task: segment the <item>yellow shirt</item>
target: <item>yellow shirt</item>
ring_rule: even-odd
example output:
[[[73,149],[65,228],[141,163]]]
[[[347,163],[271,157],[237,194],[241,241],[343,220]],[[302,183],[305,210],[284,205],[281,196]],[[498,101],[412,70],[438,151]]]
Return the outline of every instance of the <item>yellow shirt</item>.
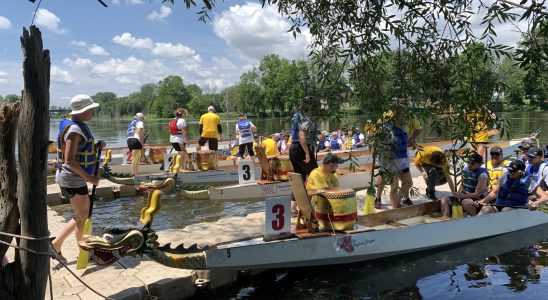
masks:
[[[278,151],[276,143],[272,138],[265,138],[261,143],[261,147],[265,148],[265,152],[267,157],[277,157],[278,155]]]
[[[306,190],[314,190],[321,189],[329,187],[339,187],[339,182],[336,173],[329,173],[323,170],[322,167],[318,167],[311,172],[307,179],[306,184]],[[317,201],[318,196],[314,195],[312,198],[312,201]]]
[[[504,172],[504,167],[510,163],[510,161],[508,160],[503,160],[497,167],[493,168],[492,162],[493,161],[489,160],[486,165],[488,172],[490,180],[489,185],[489,190],[493,190],[494,189],[498,186],[499,178],[503,176]]]
[[[443,152],[439,147],[433,146],[425,146],[423,147],[419,147],[419,148],[416,153],[415,158],[414,164],[417,165],[428,164],[434,166],[434,167],[443,169],[447,176],[448,173],[449,174],[448,164],[446,159],[440,164],[435,164],[431,159],[431,157],[432,153],[437,152]]]
[[[200,117],[199,124],[204,126],[203,127],[201,136],[205,138],[218,138],[218,132],[217,125],[220,125],[221,123],[220,117],[216,114],[212,112],[207,112],[209,113],[204,114]]]
[[[423,128],[422,127],[419,121],[415,116],[411,116],[407,123],[403,127],[406,133],[410,136],[417,130],[421,130]],[[374,134],[376,129],[375,130],[375,125],[372,122],[368,123],[364,126],[364,131],[368,134]],[[380,124],[382,123],[382,119],[386,119],[392,118],[394,114],[392,110],[387,110],[389,111],[384,112],[382,116],[382,117],[383,118],[376,123]]]
[[[470,142],[485,143],[489,143],[489,137],[488,128],[486,124],[488,115],[484,114],[483,116],[478,112],[473,113],[466,113],[465,117],[469,123],[469,127],[473,127],[472,132],[473,132],[469,138]]]

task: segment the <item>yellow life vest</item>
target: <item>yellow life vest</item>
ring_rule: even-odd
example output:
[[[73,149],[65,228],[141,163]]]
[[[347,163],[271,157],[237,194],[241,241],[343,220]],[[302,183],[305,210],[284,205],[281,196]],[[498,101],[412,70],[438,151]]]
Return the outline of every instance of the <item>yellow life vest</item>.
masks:
[[[489,190],[491,190],[495,189],[498,185],[499,178],[503,176],[504,174],[504,167],[510,163],[510,161],[508,160],[503,160],[497,167],[493,167],[492,162],[493,161],[489,160],[486,165],[488,172],[490,180],[489,185]]]

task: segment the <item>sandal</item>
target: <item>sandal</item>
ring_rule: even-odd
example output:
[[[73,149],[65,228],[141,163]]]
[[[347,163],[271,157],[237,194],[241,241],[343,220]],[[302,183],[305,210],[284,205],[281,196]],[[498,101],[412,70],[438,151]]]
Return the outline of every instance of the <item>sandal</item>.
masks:
[[[67,263],[67,259],[63,256],[61,251],[57,251],[54,249],[52,244],[50,242],[49,247],[49,252],[50,256],[51,256],[56,259],[60,262],[63,263]]]
[[[381,209],[382,207],[381,199],[379,198],[375,198],[374,203],[374,208],[377,209]]]

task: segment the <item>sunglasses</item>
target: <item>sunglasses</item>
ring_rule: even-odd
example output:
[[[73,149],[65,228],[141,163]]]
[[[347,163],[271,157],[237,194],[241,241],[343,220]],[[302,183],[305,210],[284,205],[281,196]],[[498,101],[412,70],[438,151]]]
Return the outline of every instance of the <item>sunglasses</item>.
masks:
[[[500,156],[500,153],[496,152],[491,152],[490,155],[493,156]]]
[[[477,164],[477,162],[471,161],[470,162],[469,160],[468,165],[473,165]]]
[[[518,169],[513,169],[508,171],[510,172],[508,173],[514,173],[518,172]]]

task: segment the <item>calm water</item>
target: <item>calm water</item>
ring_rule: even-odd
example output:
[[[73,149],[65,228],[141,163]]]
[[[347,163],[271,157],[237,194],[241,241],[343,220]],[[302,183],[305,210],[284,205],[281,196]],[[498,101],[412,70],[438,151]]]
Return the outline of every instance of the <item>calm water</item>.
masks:
[[[236,283],[215,292],[201,291],[196,295],[196,299],[379,299],[467,299],[478,297],[505,299],[545,299],[548,288],[548,227],[523,231],[463,245],[371,262],[337,266],[275,270],[268,271],[258,276],[244,276]],[[264,211],[264,202],[209,202],[201,200],[187,200],[171,195],[162,197],[162,208],[155,217],[154,230],[179,228],[198,222],[214,221],[226,216],[244,216],[249,213]],[[96,202],[94,212],[95,229],[101,226],[118,227],[138,227],[140,211],[146,204],[146,199],[141,197]],[[548,125],[544,121],[548,116],[546,112],[504,114],[514,129],[513,136],[526,136],[540,127],[543,132],[541,143],[548,143]],[[96,120],[91,123],[92,131],[99,137],[107,140],[110,146],[124,146],[127,121]],[[289,129],[288,120],[273,119],[254,120],[260,134]],[[148,143],[168,142],[168,128],[161,128],[161,124],[167,124],[167,120],[146,122],[152,130]],[[73,216],[69,205],[55,207],[66,219]],[[189,123],[190,138],[197,138],[197,123]],[[228,125],[233,137],[235,120],[222,123],[226,132]],[[435,136],[427,134],[429,128],[425,128],[422,141],[435,140]],[[56,135],[58,122],[53,121],[51,131],[51,137]],[[535,258],[526,247],[533,244],[537,250]]]
[[[517,113],[503,113],[502,115],[509,120],[512,127],[512,137],[519,137],[528,135],[541,127],[543,133],[541,141],[542,144],[548,143],[548,122],[544,122],[548,117],[548,112],[521,112]],[[96,138],[105,140],[110,147],[122,146],[126,146],[126,130],[130,120],[96,119],[89,123],[90,127]],[[167,125],[170,120],[167,119],[163,120],[145,120],[145,130],[151,129],[150,135],[147,140],[148,144],[166,143],[169,142],[169,130]],[[259,135],[290,130],[290,118],[279,119],[279,118],[252,119],[258,130]],[[234,138],[236,119],[230,120],[222,120],[223,132],[225,138]],[[188,131],[190,139],[194,140],[199,138],[197,120],[188,119]],[[421,142],[433,141],[438,139],[437,135],[431,134],[428,126],[424,126],[423,134],[419,138]],[[348,127],[363,127],[363,120],[354,116],[346,119],[344,125]],[[50,139],[56,139],[60,119],[55,119],[51,121],[50,132]],[[328,121],[321,124],[321,130],[335,130],[334,126],[329,126]]]

